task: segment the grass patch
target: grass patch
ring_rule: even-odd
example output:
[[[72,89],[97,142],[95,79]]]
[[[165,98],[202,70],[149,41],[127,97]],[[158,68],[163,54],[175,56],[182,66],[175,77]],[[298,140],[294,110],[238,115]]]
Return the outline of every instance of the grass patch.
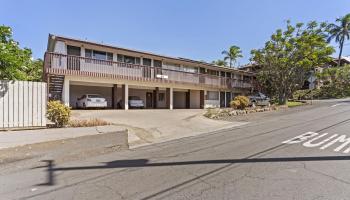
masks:
[[[288,107],[295,107],[304,105],[305,103],[298,101],[288,101],[287,104]]]
[[[91,119],[87,120],[70,120],[69,123],[69,127],[86,127],[101,126],[110,125],[112,124],[108,122],[100,119]]]

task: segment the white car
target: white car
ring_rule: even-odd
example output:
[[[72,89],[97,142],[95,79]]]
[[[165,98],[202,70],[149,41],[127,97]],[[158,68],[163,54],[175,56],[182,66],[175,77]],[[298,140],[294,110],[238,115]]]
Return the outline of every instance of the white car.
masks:
[[[258,92],[257,94],[250,96],[249,97],[250,102],[249,104],[254,107],[257,106],[268,106],[269,108],[270,104],[270,98],[265,95],[262,93]]]
[[[128,99],[129,107],[132,108],[143,108],[145,107],[144,102],[140,97],[136,96],[129,96],[129,101]]]
[[[107,106],[107,102],[105,98],[98,94],[85,94],[83,95],[77,99],[76,106],[78,108],[93,108],[91,107],[98,108],[106,108]]]

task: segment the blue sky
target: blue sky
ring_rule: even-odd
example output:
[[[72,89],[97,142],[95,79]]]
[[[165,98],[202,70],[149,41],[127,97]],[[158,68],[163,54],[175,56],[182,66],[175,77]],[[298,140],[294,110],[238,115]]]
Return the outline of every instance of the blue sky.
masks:
[[[350,2],[346,0],[217,0],[142,0],[129,0],[121,1],[115,0],[83,1],[63,0],[51,1],[33,0],[29,1],[19,0],[0,0],[0,24],[12,26],[15,40],[19,41],[21,45],[32,49],[35,58],[42,58],[46,49],[48,33],[50,33],[101,42],[128,48],[149,51],[171,56],[176,56],[200,60],[210,61],[222,58],[221,52],[233,44],[242,47],[244,58],[239,60],[240,65],[249,62],[250,49],[262,47],[272,33],[278,28],[284,27],[287,18],[294,22],[307,22],[312,20],[333,22],[337,18],[350,12]],[[350,55],[350,40],[344,48],[344,55]]]

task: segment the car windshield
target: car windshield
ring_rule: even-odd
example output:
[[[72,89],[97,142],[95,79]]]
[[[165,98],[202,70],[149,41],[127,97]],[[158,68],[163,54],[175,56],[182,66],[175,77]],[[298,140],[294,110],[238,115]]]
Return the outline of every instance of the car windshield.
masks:
[[[258,97],[259,95],[260,97],[265,98],[266,96],[262,93],[258,93]]]
[[[102,96],[95,94],[90,94],[92,95],[88,95],[88,98],[102,98]]]
[[[140,97],[136,96],[131,96],[130,95],[129,100],[140,100]]]

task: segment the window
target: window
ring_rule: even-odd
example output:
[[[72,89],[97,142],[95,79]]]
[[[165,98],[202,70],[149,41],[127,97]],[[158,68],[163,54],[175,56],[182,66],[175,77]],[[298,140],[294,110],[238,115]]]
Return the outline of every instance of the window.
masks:
[[[88,49],[86,49],[85,52],[85,57],[90,58],[92,58],[92,50]]]
[[[140,58],[139,57],[135,57],[135,64],[139,64],[138,65],[140,64]]]
[[[123,55],[119,54],[117,54],[117,61],[120,62],[124,62]]]
[[[183,67],[183,71],[193,73],[198,73],[198,68],[196,67],[188,66],[184,65]]]
[[[154,60],[154,67],[162,67],[162,61],[158,60]]]
[[[147,66],[151,66],[152,62],[151,59],[145,58],[143,58],[143,65]]]
[[[95,59],[102,60],[106,60],[106,52],[97,51],[93,51],[93,58]]]
[[[128,56],[124,56],[124,62],[130,64],[135,64],[135,57]]]
[[[67,54],[70,55],[77,56],[81,56],[80,51],[81,53],[81,51],[80,47],[73,46],[67,45]]]
[[[180,71],[181,70],[180,66],[181,67],[179,64],[167,62],[164,62],[164,64],[163,68],[167,69]]]
[[[139,57],[125,56],[127,55],[118,54],[117,56],[117,60],[118,62],[122,62],[130,64],[140,64],[140,59]]]
[[[219,100],[219,92],[217,91],[207,91],[207,94],[208,100]]]
[[[112,61],[113,59],[113,53],[108,53],[107,51],[107,60]]]
[[[208,70],[208,74],[217,76],[218,75],[218,71],[212,70]]]
[[[105,60],[112,61],[113,59],[113,53],[106,52],[102,51],[98,51],[89,49],[85,49],[85,57],[90,58],[101,60]]]
[[[249,76],[243,76],[243,81],[246,82],[250,82],[251,81],[251,77]]]

